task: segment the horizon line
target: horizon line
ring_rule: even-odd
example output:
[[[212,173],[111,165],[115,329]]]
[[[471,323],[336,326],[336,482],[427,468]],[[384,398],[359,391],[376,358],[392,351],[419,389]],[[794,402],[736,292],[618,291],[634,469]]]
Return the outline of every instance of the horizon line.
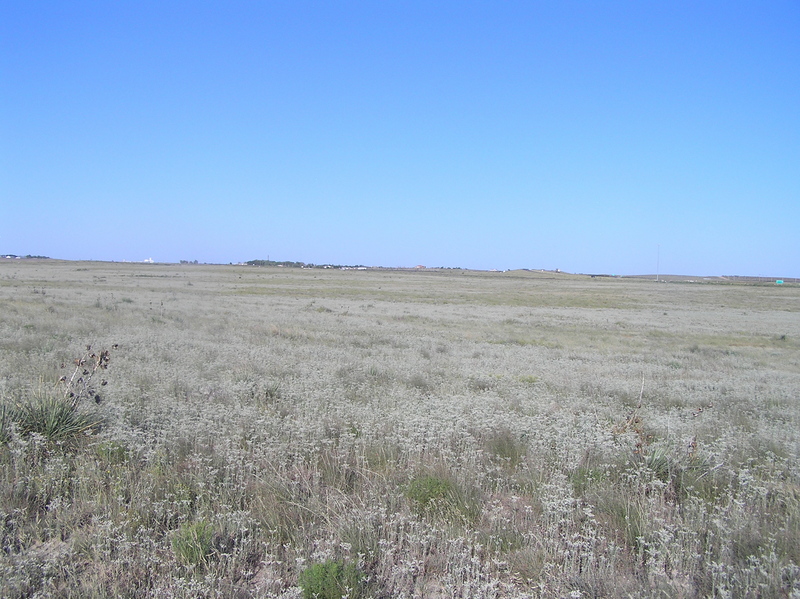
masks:
[[[429,270],[460,270],[474,272],[496,272],[500,273],[519,271],[549,273],[559,275],[584,276],[594,278],[650,278],[658,282],[666,282],[664,278],[696,279],[739,280],[744,281],[763,282],[776,281],[794,283],[800,282],[800,277],[761,275],[729,274],[720,275],[706,274],[700,275],[653,273],[642,273],[621,275],[601,272],[575,272],[558,269],[534,268],[471,268],[456,266],[428,266],[424,265],[406,266],[365,265],[363,264],[351,265],[327,263],[307,263],[299,261],[284,260],[280,261],[258,259],[236,262],[201,262],[194,260],[165,261],[148,258],[141,260],[79,259],[60,258],[40,255],[21,255],[1,253],[0,260],[49,260],[67,262],[85,262],[162,265],[193,266],[246,266],[284,268],[304,268],[348,270],[365,269],[424,271]],[[251,264],[255,262],[268,264]]]

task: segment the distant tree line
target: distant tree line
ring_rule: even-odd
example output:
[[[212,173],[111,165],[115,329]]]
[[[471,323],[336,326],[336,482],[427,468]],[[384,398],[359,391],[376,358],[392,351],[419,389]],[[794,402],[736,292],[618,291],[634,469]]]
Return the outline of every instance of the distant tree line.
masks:
[[[246,265],[257,266],[272,266],[294,268],[307,268],[330,269],[342,269],[367,268],[363,265],[348,265],[326,264],[318,264],[293,261],[254,260],[246,261]]]
[[[259,260],[251,260],[245,263],[254,266],[276,266],[300,268],[308,266],[303,262],[285,261]]]

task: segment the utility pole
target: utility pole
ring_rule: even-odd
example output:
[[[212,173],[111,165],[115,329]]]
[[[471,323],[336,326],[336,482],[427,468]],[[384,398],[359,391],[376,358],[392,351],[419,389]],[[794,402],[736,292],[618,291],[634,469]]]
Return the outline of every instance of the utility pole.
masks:
[[[659,279],[660,261],[660,244],[658,244],[657,248],[657,273],[656,280],[658,283]]]

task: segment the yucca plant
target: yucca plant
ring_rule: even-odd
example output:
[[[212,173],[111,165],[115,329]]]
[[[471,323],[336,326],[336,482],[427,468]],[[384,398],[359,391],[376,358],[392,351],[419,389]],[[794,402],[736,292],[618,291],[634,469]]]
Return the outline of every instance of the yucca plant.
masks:
[[[81,435],[98,427],[101,420],[93,414],[81,411],[77,405],[70,399],[46,395],[33,398],[12,408],[12,418],[16,422],[19,433],[23,435],[34,433],[39,434],[51,441],[71,441],[76,439]]]
[[[111,354],[105,349],[98,354],[91,352],[91,345],[86,345],[86,354],[74,360],[75,369],[70,378],[62,376],[58,383],[63,384],[63,392],[41,386],[33,392],[31,398],[14,401],[4,401],[0,407],[0,443],[7,443],[13,427],[22,436],[37,434],[52,442],[65,443],[73,443],[86,433],[96,430],[100,426],[102,418],[80,406],[88,398],[99,404],[101,399],[92,382],[93,377],[98,371],[107,369]],[[99,385],[105,386],[106,382],[104,379]]]
[[[0,445],[7,443],[9,439],[13,422],[13,415],[10,407],[3,403],[4,404],[0,404]]]

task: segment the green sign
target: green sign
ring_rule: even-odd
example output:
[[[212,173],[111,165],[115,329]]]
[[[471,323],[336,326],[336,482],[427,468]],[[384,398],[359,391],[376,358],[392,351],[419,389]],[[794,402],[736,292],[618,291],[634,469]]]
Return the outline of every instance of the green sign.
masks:
[[[782,280],[776,280],[776,284],[781,285],[785,282]]]

